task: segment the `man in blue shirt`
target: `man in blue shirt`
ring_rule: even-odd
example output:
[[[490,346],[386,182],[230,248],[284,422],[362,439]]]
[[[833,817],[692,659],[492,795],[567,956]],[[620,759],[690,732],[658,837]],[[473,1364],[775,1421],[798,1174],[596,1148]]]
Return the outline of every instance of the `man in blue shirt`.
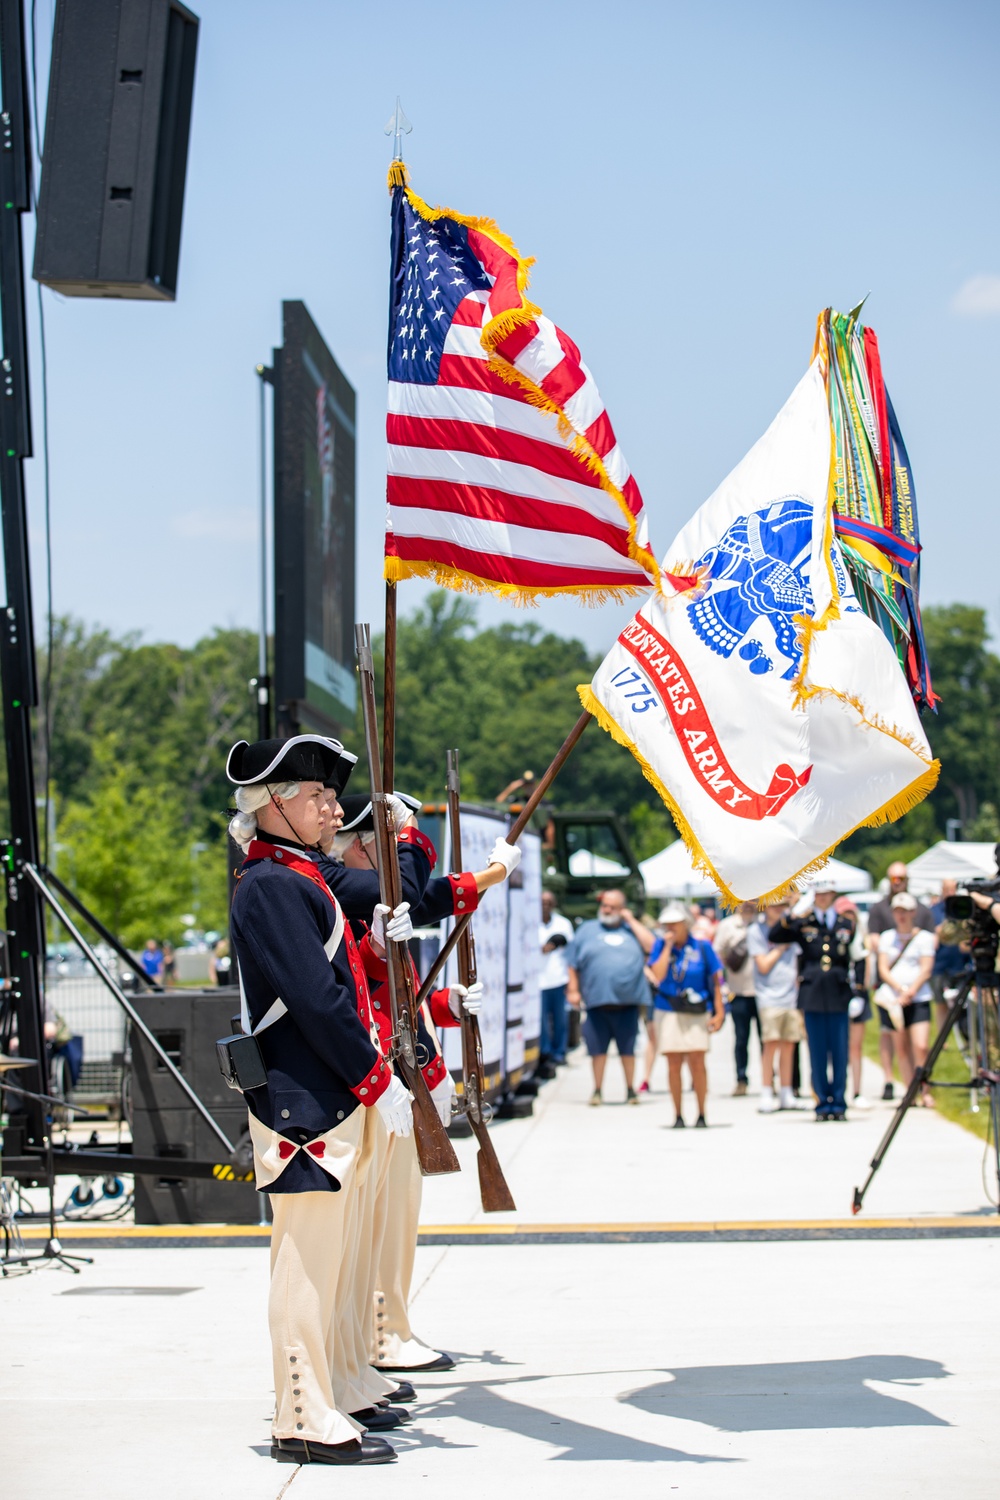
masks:
[[[654,937],[628,910],[623,891],[611,889],[600,894],[597,919],[582,923],[567,946],[567,1004],[578,1009],[582,1002],[587,1014],[581,1030],[592,1062],[594,1087],[590,1105],[601,1105],[603,1080],[610,1041],[614,1040],[622,1061],[629,1105],[639,1103],[634,1087],[635,1048],[639,1024],[639,1006],[647,1001],[648,987],[643,971]]]
[[[656,939],[650,955],[650,968],[657,987],[653,1004],[658,1048],[667,1057],[669,1086],[675,1109],[674,1128],[685,1128],[682,1110],[682,1067],[687,1060],[699,1111],[695,1128],[706,1128],[705,1106],[707,1095],[706,1057],[709,1046],[709,1035],[725,1023],[725,1011],[721,983],[722,965],[709,942],[691,936],[686,911],[678,904],[667,905],[660,914],[660,925],[665,935]]]

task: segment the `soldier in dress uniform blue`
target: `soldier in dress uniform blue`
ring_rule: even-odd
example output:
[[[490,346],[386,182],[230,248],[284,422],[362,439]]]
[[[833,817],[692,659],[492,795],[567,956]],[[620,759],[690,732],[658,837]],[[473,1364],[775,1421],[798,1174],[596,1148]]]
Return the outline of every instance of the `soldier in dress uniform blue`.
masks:
[[[368,1309],[372,1317],[370,1358],[385,1373],[415,1373],[447,1370],[455,1366],[452,1357],[427,1345],[413,1334],[409,1321],[408,1304],[417,1242],[422,1180],[413,1137],[394,1141],[383,1190],[385,1197],[382,1244],[373,1246],[373,1296]],[[410,917],[417,926],[436,926],[443,918],[476,911],[481,894],[504,881],[520,861],[520,849],[498,837],[486,869],[432,878]],[[421,1068],[444,1126],[450,1123],[456,1091],[433,1028],[459,1025],[462,1011],[477,1015],[482,1003],[482,984],[467,988],[458,984],[432,992],[419,1017],[418,1044],[425,1049],[428,1061]],[[357,878],[374,865],[374,825],[370,798],[363,794],[342,796],[338,805],[342,823],[330,842],[330,855]],[[385,964],[374,957],[367,964],[377,1022],[389,1028]],[[415,799],[403,797],[402,801],[417,811],[421,805]],[[355,924],[355,935],[360,938],[363,929]]]
[[[850,952],[856,924],[851,913],[838,914],[834,908],[836,889],[821,877],[810,887],[809,909],[802,911],[799,905],[769,930],[771,943],[796,943],[800,949],[800,983],[798,1004],[803,1013],[808,1039],[813,1090],[817,1097],[816,1116],[819,1121],[846,1119],[846,1084],[849,1038],[849,1007],[852,996],[850,977]]]
[[[359,946],[317,864],[319,843],[328,823],[324,781],[346,781],[354,761],[337,742],[311,734],[283,741],[239,742],[230,753],[226,773],[237,788],[233,835],[248,848],[231,909],[231,934],[240,982],[243,1031],[256,1037],[267,1075],[266,1085],[247,1091],[257,1187],[270,1195],[273,1217],[269,1313],[276,1397],[271,1456],[287,1463],[385,1463],[396,1457],[390,1445],[365,1429],[396,1424],[408,1415],[385,1408],[352,1412],[337,1402],[336,1372],[353,1290],[344,1269],[350,1258],[358,1182],[381,1131],[407,1136],[412,1126],[409,1096],[384,1055],[373,1019],[364,965],[377,956],[369,936]],[[416,882],[425,884],[431,870],[428,855],[418,842],[411,859],[424,863]]]

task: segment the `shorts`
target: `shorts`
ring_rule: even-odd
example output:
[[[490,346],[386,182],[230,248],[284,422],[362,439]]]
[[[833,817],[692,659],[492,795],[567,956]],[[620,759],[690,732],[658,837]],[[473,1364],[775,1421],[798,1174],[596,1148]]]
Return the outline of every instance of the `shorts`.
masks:
[[[919,1002],[915,1001],[908,1006],[902,1008],[903,1024],[904,1030],[913,1025],[930,1021],[930,1002],[925,1001]],[[876,1005],[881,1030],[891,1032],[895,1030],[889,1013],[881,1005]]]
[[[929,981],[934,1002],[946,1005],[951,1005],[951,998],[966,976],[966,970],[952,973],[932,974]]]
[[[760,1015],[762,1043],[775,1042],[797,1043],[803,1040],[805,1035],[802,1014],[795,1008],[775,1008],[764,1008]]]
[[[681,1013],[659,1008],[655,1011],[656,1043],[657,1051],[661,1053],[676,1053],[707,1052],[709,1048],[708,1013]]]
[[[606,1006],[588,1009],[581,1030],[589,1055],[593,1057],[606,1055],[613,1039],[622,1057],[634,1055],[639,1025],[639,1005],[627,1006]]]
[[[860,1014],[856,1016],[850,1016],[850,1025],[862,1025],[868,1022],[872,1017],[873,1013],[871,1001],[867,992],[856,992],[851,998],[857,998],[860,996],[864,1001],[864,1006]]]

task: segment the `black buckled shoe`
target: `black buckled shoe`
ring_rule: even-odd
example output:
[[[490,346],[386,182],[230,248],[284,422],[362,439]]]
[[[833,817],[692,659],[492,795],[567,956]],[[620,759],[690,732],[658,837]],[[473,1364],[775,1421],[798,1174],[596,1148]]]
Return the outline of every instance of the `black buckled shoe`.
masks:
[[[410,1413],[405,1408],[392,1406],[383,1407],[373,1406],[349,1414],[354,1420],[370,1431],[384,1431],[409,1423],[412,1419]]]
[[[388,1393],[386,1397],[381,1400],[377,1405],[397,1405],[401,1403],[409,1404],[417,1399],[417,1395],[415,1389],[409,1381],[400,1381],[396,1388]]]
[[[401,1367],[378,1364],[372,1367],[383,1373],[412,1373],[421,1374],[429,1372],[449,1371],[455,1368],[455,1361],[449,1354],[442,1352],[437,1355],[435,1359],[425,1364]]]
[[[365,1435],[363,1437],[332,1445],[310,1440],[296,1439],[282,1439],[272,1440],[270,1454],[271,1458],[281,1463],[301,1464],[314,1463],[333,1465],[380,1464],[396,1461],[396,1451],[382,1439]]]

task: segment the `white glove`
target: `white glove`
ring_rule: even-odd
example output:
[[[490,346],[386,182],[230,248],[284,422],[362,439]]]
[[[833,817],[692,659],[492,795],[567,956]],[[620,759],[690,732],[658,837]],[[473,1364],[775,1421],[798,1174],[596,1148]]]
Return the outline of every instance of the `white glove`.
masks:
[[[415,815],[412,809],[405,804],[401,799],[393,794],[389,794],[387,800],[392,822],[393,831],[397,836],[401,832],[408,820],[413,819]]]
[[[791,912],[791,916],[796,917],[804,916],[813,909],[814,901],[814,892],[807,890],[793,906]]]
[[[413,925],[409,913],[409,903],[399,903],[386,924],[386,918],[389,914],[389,907],[383,904],[378,904],[374,907],[371,934],[372,941],[380,950],[385,951],[386,938],[399,942],[408,941],[413,933]]]
[[[386,925],[386,936],[394,942],[406,942],[412,937],[414,929],[412,920],[409,914],[410,910],[409,902],[401,902],[394,910]]]
[[[865,1003],[864,997],[858,996],[853,996],[849,1003],[848,1012],[850,1019],[855,1020],[860,1018],[863,1012]]]
[[[482,982],[476,981],[473,985],[466,987],[460,984],[453,984],[449,990],[449,1007],[453,1015],[460,1020],[464,1009],[465,1015],[474,1016],[478,1015],[482,1008],[484,987]]]
[[[442,1125],[447,1128],[451,1122],[454,1102],[457,1096],[457,1092],[452,1076],[448,1073],[430,1093]]]
[[[503,838],[497,838],[489,857],[489,863],[503,865],[507,878],[517,868],[521,861],[522,853],[519,846],[507,843]]]
[[[391,1133],[404,1138],[410,1135],[412,1128],[412,1115],[411,1096],[399,1078],[394,1075],[388,1087],[375,1102],[387,1129]]]

